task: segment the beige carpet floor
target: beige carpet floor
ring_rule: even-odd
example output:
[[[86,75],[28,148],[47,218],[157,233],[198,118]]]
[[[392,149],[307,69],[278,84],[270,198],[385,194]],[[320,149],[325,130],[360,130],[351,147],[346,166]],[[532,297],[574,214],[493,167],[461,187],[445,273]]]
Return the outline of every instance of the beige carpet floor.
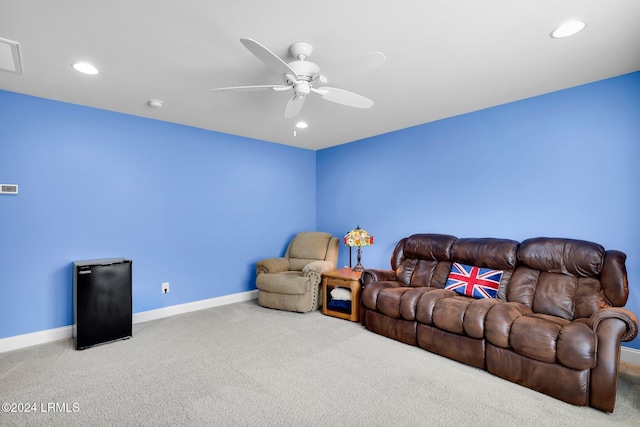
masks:
[[[22,406],[19,412],[0,412],[0,426],[178,426],[183,425],[212,426],[460,426],[609,426],[640,425],[640,367],[624,364],[620,373],[616,410],[610,414],[586,407],[576,407],[495,377],[485,372],[375,334],[354,323],[322,315],[319,311],[306,314],[289,313],[259,307],[254,300],[180,315],[134,325],[134,337],[76,352],[70,339],[0,354],[0,401]]]

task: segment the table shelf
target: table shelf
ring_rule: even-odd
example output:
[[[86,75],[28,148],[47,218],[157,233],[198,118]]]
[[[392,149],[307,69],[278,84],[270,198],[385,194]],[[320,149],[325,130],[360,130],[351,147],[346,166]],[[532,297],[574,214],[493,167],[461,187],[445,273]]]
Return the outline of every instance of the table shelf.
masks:
[[[329,316],[340,318],[352,321],[359,321],[359,316],[361,285],[360,280],[361,272],[355,272],[350,268],[346,267],[344,268],[323,273],[322,286],[322,296],[323,300],[322,309],[322,313]],[[349,310],[341,309],[330,309],[328,306],[331,300],[331,291],[336,288],[344,288],[350,290],[351,294],[351,303]]]

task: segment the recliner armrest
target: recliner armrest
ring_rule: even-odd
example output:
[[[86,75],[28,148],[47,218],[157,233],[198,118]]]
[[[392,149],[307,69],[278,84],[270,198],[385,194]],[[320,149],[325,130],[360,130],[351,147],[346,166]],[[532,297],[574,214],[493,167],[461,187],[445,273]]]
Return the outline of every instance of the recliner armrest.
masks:
[[[256,275],[267,273],[273,274],[276,273],[287,271],[289,270],[289,260],[286,258],[281,257],[277,258],[270,258],[258,261],[256,265]]]
[[[319,261],[314,261],[308,264],[303,267],[303,275],[307,276],[312,273],[322,274],[327,271],[334,270],[335,266],[331,261],[317,260]]]

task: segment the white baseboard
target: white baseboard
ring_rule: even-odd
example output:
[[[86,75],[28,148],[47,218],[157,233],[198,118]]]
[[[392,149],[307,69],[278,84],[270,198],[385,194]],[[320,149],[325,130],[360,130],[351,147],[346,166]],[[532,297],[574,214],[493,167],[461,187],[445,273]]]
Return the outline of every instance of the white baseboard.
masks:
[[[0,353],[49,342],[71,338],[73,335],[73,325],[62,327],[25,334],[0,339]]]
[[[132,322],[135,324],[199,310],[250,300],[257,299],[258,289],[249,291],[219,297],[187,303],[136,313],[133,314]],[[31,333],[0,339],[0,353],[49,342],[65,339],[69,339],[73,337],[73,325]],[[623,346],[621,347],[621,360],[625,362],[640,365],[640,350]]]
[[[622,361],[640,366],[640,350],[632,348],[622,346],[621,351],[621,355],[620,357]]]
[[[258,298],[258,289],[255,290],[239,293],[198,301],[176,305],[166,307],[137,313],[134,313],[132,322],[135,324],[171,316],[215,307],[239,302],[252,300]]]
[[[250,300],[257,299],[257,290],[250,291],[182,304],[136,313],[133,314],[131,322],[135,324],[199,310]],[[0,353],[49,342],[73,338],[73,325],[20,335],[0,339]]]

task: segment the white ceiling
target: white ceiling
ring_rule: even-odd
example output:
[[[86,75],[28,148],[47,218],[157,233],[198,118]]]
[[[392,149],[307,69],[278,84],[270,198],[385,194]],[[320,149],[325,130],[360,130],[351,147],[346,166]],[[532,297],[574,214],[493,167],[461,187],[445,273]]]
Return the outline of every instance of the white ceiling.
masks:
[[[320,149],[464,113],[640,70],[640,0],[483,0],[330,0],[305,2],[288,0],[257,1],[167,0],[1,0],[0,5],[0,37],[18,42],[24,74],[0,71],[0,89],[310,149]],[[284,107],[292,92],[260,91],[256,92],[210,91],[217,87],[281,83],[281,76],[261,62],[240,43],[240,38],[253,38],[287,61],[288,45],[299,40],[313,44],[314,51],[310,59],[321,67],[365,53],[381,51],[388,61],[373,71],[330,85],[358,93],[376,101],[371,109],[350,108],[311,96],[297,119],[305,119],[311,126],[294,136],[294,120],[284,119]],[[587,28],[574,37],[553,40],[548,33],[560,23],[573,17],[587,21]],[[93,62],[102,72],[96,76],[80,75],[70,65],[80,60]],[[164,100],[163,108],[152,108],[146,103],[151,97]]]

